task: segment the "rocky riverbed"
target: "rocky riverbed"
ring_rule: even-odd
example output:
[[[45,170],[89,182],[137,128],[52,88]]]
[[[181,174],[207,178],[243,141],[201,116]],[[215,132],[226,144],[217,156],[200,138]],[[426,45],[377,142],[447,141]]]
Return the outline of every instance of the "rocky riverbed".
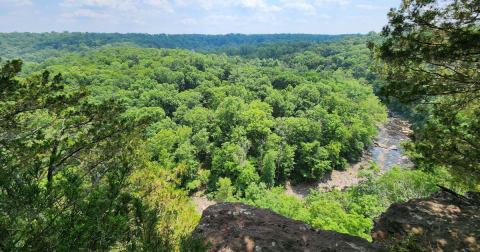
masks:
[[[405,167],[413,165],[410,159],[402,154],[402,149],[399,143],[411,140],[407,137],[411,132],[409,123],[402,120],[393,113],[389,113],[388,122],[381,126],[377,126],[378,130],[378,135],[374,137],[374,143],[365,151],[364,156],[360,162],[351,163],[347,169],[343,170],[335,170],[326,174],[319,182],[304,183],[300,183],[294,186],[287,184],[285,191],[287,195],[292,195],[301,198],[307,197],[311,189],[318,190],[326,192],[336,188],[341,190],[355,184],[359,183],[358,173],[363,167],[366,168],[370,166],[370,161],[375,161],[381,169],[381,174],[392,169],[393,166]],[[206,196],[194,195],[192,202],[197,205],[196,209],[198,213],[202,213],[208,206],[215,204],[215,202],[207,199]]]
[[[389,121],[384,125],[378,127],[378,135],[374,137],[374,145],[369,148],[366,152],[365,158],[375,161],[383,171],[388,171],[394,166],[398,166],[402,167],[411,166],[412,164],[411,160],[407,157],[403,155],[400,143],[402,142],[411,141],[408,137],[409,133],[413,133],[408,122],[402,120],[395,116],[395,114],[390,114]]]
[[[360,162],[351,163],[348,168],[342,171],[336,170],[326,174],[319,182],[304,183],[300,183],[294,186],[287,185],[286,190],[286,194],[295,196],[299,198],[304,198],[310,193],[310,189],[318,190],[326,192],[336,188],[341,190],[345,188],[358,183],[360,178],[356,177],[362,166],[366,168],[370,166],[370,161],[375,161],[381,169],[381,174],[392,169],[393,166],[405,167],[413,165],[410,159],[403,155],[400,143],[411,140],[407,137],[411,132],[409,123],[402,120],[393,113],[389,113],[388,122],[383,125],[377,126],[378,130],[378,135],[374,137],[374,143],[365,151],[364,156]]]

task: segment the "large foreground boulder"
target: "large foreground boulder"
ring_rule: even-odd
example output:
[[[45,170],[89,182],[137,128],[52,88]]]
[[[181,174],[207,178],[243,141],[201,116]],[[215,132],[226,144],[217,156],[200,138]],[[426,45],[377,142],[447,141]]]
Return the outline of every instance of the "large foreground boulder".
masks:
[[[390,206],[388,210],[379,217],[374,219],[374,228],[372,231],[372,237],[374,242],[380,244],[387,244],[391,246],[396,246],[394,243],[400,244],[401,247],[409,247],[409,251],[413,251],[411,247],[417,247],[418,251],[452,252],[461,252],[480,251],[480,193],[469,192],[465,196],[457,195],[455,193],[444,191],[439,191],[424,199],[417,199],[411,200],[405,203],[395,203]]]
[[[383,246],[371,243],[364,239],[346,234],[314,228],[307,224],[280,215],[268,209],[262,209],[250,206],[240,203],[221,203],[209,207],[204,211],[199,224],[193,234],[194,238],[204,237],[213,243],[213,247],[210,251],[229,251],[240,252],[244,251],[281,252],[337,252],[361,251],[366,252],[387,251]]]

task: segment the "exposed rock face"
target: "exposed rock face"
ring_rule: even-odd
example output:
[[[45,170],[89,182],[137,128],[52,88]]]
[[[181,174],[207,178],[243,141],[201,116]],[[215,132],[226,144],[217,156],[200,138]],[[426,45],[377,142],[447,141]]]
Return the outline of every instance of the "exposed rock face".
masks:
[[[280,215],[268,209],[262,209],[239,203],[221,203],[209,207],[204,211],[199,224],[193,234],[194,239],[202,236],[211,241],[214,245],[211,251],[231,251],[240,252],[244,251],[281,252],[335,252],[362,251],[366,252],[387,251],[383,246],[371,243],[364,239],[346,234],[313,228],[309,225]]]
[[[466,194],[468,199],[463,199],[447,192],[441,191],[432,194],[428,199],[417,199],[411,200],[405,203],[395,203],[390,206],[388,210],[379,217],[374,219],[374,228],[372,231],[372,237],[374,242],[380,244],[392,244],[392,238],[395,237],[398,243],[402,243],[403,237],[409,233],[413,233],[417,244],[428,251],[443,252],[480,251],[480,193],[474,193],[470,192]]]

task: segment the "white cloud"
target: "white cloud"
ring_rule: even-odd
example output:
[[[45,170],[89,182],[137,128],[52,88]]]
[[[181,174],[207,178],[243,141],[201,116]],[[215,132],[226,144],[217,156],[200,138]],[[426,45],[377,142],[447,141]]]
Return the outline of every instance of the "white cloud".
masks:
[[[244,18],[245,21],[255,21],[263,23],[270,23],[276,21],[276,17],[275,15],[270,13],[271,14],[267,14],[261,15],[255,14],[248,17]]]
[[[228,16],[220,15],[211,15],[207,17],[204,19],[209,20],[216,20],[214,21],[223,20],[229,20],[227,21],[239,20],[239,17],[235,15],[236,16],[226,15]]]
[[[64,13],[60,15],[60,17],[67,18],[73,18],[75,15],[71,13]]]
[[[195,0],[189,0],[196,4],[200,5],[200,7],[208,11],[219,7],[223,7],[238,6],[253,9],[257,9],[263,12],[271,12],[280,11],[281,9],[280,7],[273,5],[269,5],[263,0]]]
[[[287,2],[289,3],[285,3],[283,7],[292,9],[296,9],[304,12],[303,13],[303,14],[308,15],[314,15],[316,10],[315,7],[309,4],[302,2]]]
[[[197,23],[196,19],[192,18],[185,18],[187,19],[180,20],[180,24],[181,23],[184,25],[196,25]]]
[[[110,17],[110,15],[105,13],[102,14],[102,13],[95,12],[89,9],[77,9],[75,12],[71,13],[64,13],[59,16],[62,18],[68,18],[80,17],[95,18],[106,18]]]
[[[60,3],[60,6],[68,8],[85,6],[100,7],[114,7],[118,6],[119,3],[124,1],[108,0],[65,0],[64,2]]]
[[[172,8],[170,3],[166,0],[144,0],[143,3],[145,3],[145,4],[161,8],[163,10],[166,12],[170,13],[174,13],[174,12],[173,8]]]
[[[364,4],[357,4],[356,7],[362,9],[374,10],[375,9],[382,9],[385,7],[379,6],[370,5]]]
[[[4,2],[8,3],[12,3],[18,6],[24,6],[33,5],[31,4],[33,3],[28,0],[0,0],[0,3]]]
[[[348,0],[315,0],[315,5],[322,8],[328,8],[332,5],[338,4],[339,5],[343,8],[344,8],[352,1]]]
[[[227,6],[229,5],[228,1],[216,0],[200,0],[196,1],[193,1],[193,3],[196,3],[200,5],[200,7],[207,11],[212,9],[213,7],[217,6]]]
[[[249,8],[255,8],[262,7],[266,5],[263,1],[264,0],[239,0],[238,2],[242,5]]]
[[[266,4],[264,0],[239,0],[237,1],[233,1],[237,4],[234,5],[239,5],[247,8],[258,9],[261,11],[265,12],[276,11],[280,11],[281,9],[282,8],[272,5],[270,5]]]
[[[282,10],[282,8],[274,5],[270,5],[272,6],[266,6],[266,7],[262,9],[262,11],[267,12],[277,12]]]
[[[95,12],[89,9],[77,9],[73,14],[73,16],[77,17],[81,17],[98,18],[106,18],[110,16],[107,14],[103,14]],[[65,15],[64,17],[66,17]]]
[[[251,33],[272,33],[291,32],[314,33],[363,33],[372,30],[379,31],[386,21],[385,14],[388,6],[394,5],[392,0],[244,0],[50,0],[0,0],[0,7],[3,11],[0,15],[3,23],[0,27],[1,31],[12,31],[17,30],[41,32],[47,29],[86,31],[168,33],[228,33],[232,32]],[[45,20],[41,21],[45,16],[51,21]],[[324,25],[327,20],[332,25]],[[17,20],[26,20],[22,24]]]
[[[119,2],[117,6],[115,6],[117,10],[128,12],[136,11],[137,9],[137,5],[139,4],[129,1],[122,1],[124,2]]]
[[[92,7],[101,8],[111,12],[112,13],[124,15],[157,14],[161,11],[162,12],[171,13],[169,14],[175,13],[171,3],[167,0],[65,0],[59,4],[60,6],[66,8],[73,8]],[[140,19],[136,19],[139,20],[144,16],[139,16]]]
[[[144,21],[138,20],[133,20],[133,22],[138,24],[143,25],[148,24]]]

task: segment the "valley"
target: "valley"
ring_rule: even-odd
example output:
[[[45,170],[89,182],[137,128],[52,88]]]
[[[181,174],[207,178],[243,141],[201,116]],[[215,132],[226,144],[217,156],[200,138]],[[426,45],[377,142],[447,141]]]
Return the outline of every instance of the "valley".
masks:
[[[269,216],[322,237],[333,235],[394,252],[419,251],[429,246],[415,242],[425,234],[409,224],[423,213],[437,216],[446,211],[443,206],[434,208],[435,214],[423,211],[396,216],[397,208],[415,203],[450,204],[450,194],[457,198],[455,204],[443,218],[457,218],[452,213],[465,206],[469,215],[474,214],[475,195],[466,191],[480,191],[479,144],[480,134],[478,35],[478,3],[470,1],[447,1],[444,6],[434,1],[407,1],[398,9],[390,9],[387,25],[378,33],[331,35],[294,33],[270,34],[247,34],[233,33],[224,35],[62,32],[39,33],[21,32],[0,33],[0,251],[209,251],[210,245],[200,234],[208,221],[241,229],[236,217],[262,225],[247,209]],[[382,229],[372,237],[372,230],[379,230],[377,225],[397,225],[378,219],[386,213],[400,218],[409,232],[391,234],[385,244],[369,244],[383,239]],[[66,18],[110,17],[83,10],[60,15]],[[201,214],[213,204],[208,211],[224,214],[231,224]],[[31,1],[2,1],[3,6],[37,6]],[[299,6],[285,3],[280,7],[263,8],[281,15],[283,7],[298,11]],[[64,10],[85,4],[72,0],[59,5]],[[475,249],[475,241],[468,237],[457,243]],[[187,18],[174,25],[197,25],[197,19]],[[218,16],[198,22],[211,22],[219,18],[240,19],[233,16]],[[90,7],[107,8],[98,1],[87,1]],[[188,8],[184,1],[175,1],[175,8]],[[370,5],[359,5],[355,8],[369,11]],[[246,238],[242,240],[253,250],[253,242]],[[251,8],[243,2],[235,8]],[[357,245],[341,244],[359,251]],[[168,15],[176,15],[172,6]],[[214,233],[221,229],[207,227]],[[1,16],[0,22],[11,22]],[[269,240],[264,244],[278,244]]]

